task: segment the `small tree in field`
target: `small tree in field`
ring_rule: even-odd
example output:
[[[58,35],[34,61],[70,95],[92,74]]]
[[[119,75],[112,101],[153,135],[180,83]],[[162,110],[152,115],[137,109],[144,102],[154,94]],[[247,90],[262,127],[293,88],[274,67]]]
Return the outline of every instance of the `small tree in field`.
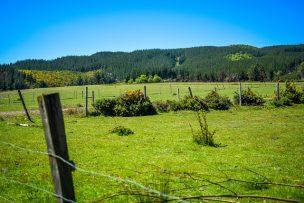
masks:
[[[215,131],[210,131],[209,128],[207,121],[206,114],[204,111],[197,111],[196,113],[198,124],[199,122],[199,129],[195,131],[193,129],[190,123],[190,126],[192,131],[193,141],[199,145],[203,145],[207,146],[218,147],[219,145],[220,144],[216,144],[214,141],[213,135],[215,134]]]

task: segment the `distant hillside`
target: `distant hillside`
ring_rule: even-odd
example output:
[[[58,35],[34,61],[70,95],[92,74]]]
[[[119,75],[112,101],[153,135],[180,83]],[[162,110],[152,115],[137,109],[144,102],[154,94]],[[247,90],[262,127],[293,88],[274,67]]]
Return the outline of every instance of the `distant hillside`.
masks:
[[[242,80],[265,81],[270,81],[282,79],[303,79],[304,45],[301,45],[286,45],[258,48],[246,45],[235,45],[220,47],[210,46],[175,49],[161,49],[141,50],[130,52],[99,52],[90,56],[69,56],[58,58],[54,60],[29,60],[19,61],[13,64],[6,64],[0,65],[0,69],[1,89],[11,89],[29,86],[25,84],[22,86],[22,80],[27,80],[25,73],[16,70],[70,71],[77,72],[99,71],[103,73],[106,78],[108,76],[112,78],[108,80],[103,80],[103,82],[124,81],[131,78],[135,78],[142,74],[151,75],[157,74],[162,78],[177,81],[237,81]],[[12,85],[17,81],[21,83],[17,85]],[[10,77],[15,77],[15,79],[7,79]]]

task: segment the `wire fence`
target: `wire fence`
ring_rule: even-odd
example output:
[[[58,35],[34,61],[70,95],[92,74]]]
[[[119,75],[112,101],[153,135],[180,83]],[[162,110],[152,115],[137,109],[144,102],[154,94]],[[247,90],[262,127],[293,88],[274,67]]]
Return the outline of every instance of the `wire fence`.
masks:
[[[21,151],[38,154],[46,155],[51,156],[60,160],[64,163],[73,168],[77,171],[88,174],[104,177],[110,180],[118,182],[123,182],[140,188],[146,191],[160,196],[161,197],[167,198],[179,201],[180,202],[189,202],[184,200],[180,197],[170,194],[166,194],[157,190],[147,187],[142,184],[135,181],[129,179],[125,179],[109,175],[104,173],[87,170],[76,166],[70,162],[59,156],[55,154],[47,152],[35,150],[18,146],[14,144],[3,141],[0,141],[1,144],[6,145],[19,150]],[[28,183],[23,183],[19,181],[8,178],[2,176],[0,179],[6,180],[6,181],[36,189],[38,190],[49,194],[62,199],[68,202],[76,202],[72,200],[71,200],[44,189],[33,185]]]
[[[75,203],[75,201],[68,199],[62,196],[58,195],[54,193],[44,189],[28,183],[25,183],[12,179],[2,176],[1,178],[0,176],[0,179],[10,182],[24,186],[31,188],[47,193],[51,195],[59,198],[62,199],[67,202]]]
[[[95,100],[106,98],[115,98],[128,90],[137,89],[143,90],[143,86],[147,85],[147,94],[151,101],[166,100],[178,100],[177,93],[177,88],[179,88],[180,96],[182,97],[189,94],[188,91],[188,87],[191,87],[193,94],[197,96],[205,96],[212,90],[216,89],[219,93],[232,98],[235,91],[237,91],[239,83],[151,83],[147,84],[123,85],[94,85],[88,86],[89,90],[88,94],[90,107],[92,103],[92,93],[94,90]],[[48,94],[56,92],[60,93],[61,102],[64,108],[77,107],[84,106],[85,94],[85,86],[69,86],[71,87],[48,88],[44,88],[21,90],[26,104],[29,110],[36,109],[38,108],[37,101],[37,96],[43,94]],[[20,98],[19,97],[17,91],[0,92],[0,111],[13,111],[22,110]],[[273,96],[276,83],[253,83],[246,82],[242,83],[244,88],[249,87],[262,96],[268,98]],[[296,83],[299,88],[303,88],[304,87],[303,83]]]

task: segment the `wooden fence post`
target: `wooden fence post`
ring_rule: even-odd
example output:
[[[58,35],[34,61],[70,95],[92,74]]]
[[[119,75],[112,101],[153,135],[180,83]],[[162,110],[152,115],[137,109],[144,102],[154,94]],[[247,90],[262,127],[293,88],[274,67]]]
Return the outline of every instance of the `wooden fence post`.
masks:
[[[144,98],[146,101],[147,95],[146,88],[146,84],[144,87]]]
[[[8,93],[8,103],[10,104],[11,103],[10,96]]]
[[[20,90],[18,90],[18,93],[23,106],[24,110],[29,121],[32,121],[30,122],[34,123],[31,119],[27,109],[25,103],[24,99]]]
[[[178,100],[180,103],[181,98],[180,100],[180,92],[178,87],[177,89],[177,94]]]
[[[39,108],[44,128],[46,142],[47,142],[48,153],[56,155],[61,157],[68,162],[72,163],[69,159],[68,151],[65,132],[64,123],[59,94],[55,92],[55,94],[44,95],[38,97]],[[52,175],[55,189],[55,193],[60,197],[57,197],[57,203],[61,203],[68,202],[61,198],[62,197],[71,200],[75,201],[75,196],[72,176],[71,172],[75,169],[68,165],[61,160],[49,154],[49,160],[51,167]]]
[[[92,91],[92,106],[94,103],[94,91]]]
[[[85,116],[88,116],[88,87],[86,87],[85,90]]]
[[[193,96],[192,91],[190,86],[188,88],[191,99]]]
[[[239,88],[239,105],[242,106],[242,85],[240,81]]]
[[[280,90],[279,83],[277,83],[276,86],[276,91],[277,101],[279,101],[280,97]]]

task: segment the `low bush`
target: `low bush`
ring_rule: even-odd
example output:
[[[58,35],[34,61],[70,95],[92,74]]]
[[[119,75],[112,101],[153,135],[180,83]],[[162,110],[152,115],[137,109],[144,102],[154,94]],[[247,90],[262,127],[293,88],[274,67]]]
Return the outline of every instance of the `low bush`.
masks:
[[[119,135],[120,136],[127,136],[135,133],[130,129],[123,126],[117,126],[110,130],[110,133],[115,133]]]
[[[278,100],[275,99],[270,102],[270,104],[276,107],[289,106],[293,105],[292,104],[291,100],[285,97],[283,97]]]
[[[157,114],[156,110],[149,99],[149,98],[144,99],[144,94],[139,90],[130,90],[115,99],[104,99],[96,101],[94,105],[93,105],[96,111],[106,116],[121,116],[125,117],[136,116],[153,115]]]
[[[116,103],[115,108],[114,106],[115,115],[120,116],[128,117],[132,116],[136,116],[153,115],[157,114],[156,110],[149,99],[149,98],[144,99],[144,94],[139,90],[130,90],[118,97]]]
[[[185,96],[181,101],[181,105],[182,109],[189,110],[197,111],[204,110],[208,110],[208,106],[206,102],[201,98],[197,96],[192,97],[190,96]]]
[[[260,106],[264,104],[265,102],[265,100],[261,97],[263,96],[258,95],[255,93],[249,88],[248,89],[242,90],[242,95],[241,102],[242,100],[242,105],[253,106]],[[237,92],[235,92],[234,97],[234,102],[235,104],[239,104],[239,93]]]
[[[205,97],[205,101],[207,104],[209,108],[217,110],[228,110],[232,105],[232,103],[229,98],[224,96],[220,96],[216,90],[213,90]]]
[[[116,100],[114,99],[99,99],[101,100],[97,100],[93,105],[93,106],[97,112],[106,116],[115,116],[115,113],[114,108],[116,104]]]
[[[180,102],[168,100],[166,101],[158,101],[153,103],[153,104],[157,111],[161,112],[165,112],[174,111],[182,110],[182,107]]]

